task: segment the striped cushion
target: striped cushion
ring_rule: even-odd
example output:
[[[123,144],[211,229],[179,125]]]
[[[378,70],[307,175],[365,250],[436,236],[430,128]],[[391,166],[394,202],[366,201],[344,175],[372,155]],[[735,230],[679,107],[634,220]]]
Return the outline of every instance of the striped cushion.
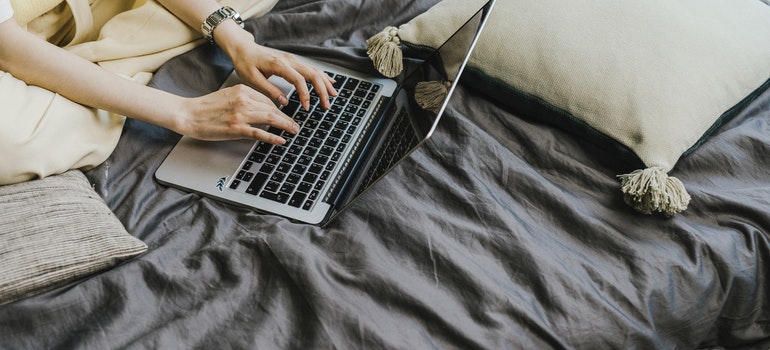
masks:
[[[0,263],[0,304],[4,304],[48,290],[112,266],[120,261],[144,252],[147,248],[144,243],[127,233],[123,226],[92,188],[82,172],[73,170],[63,174],[12,185],[0,186]]]

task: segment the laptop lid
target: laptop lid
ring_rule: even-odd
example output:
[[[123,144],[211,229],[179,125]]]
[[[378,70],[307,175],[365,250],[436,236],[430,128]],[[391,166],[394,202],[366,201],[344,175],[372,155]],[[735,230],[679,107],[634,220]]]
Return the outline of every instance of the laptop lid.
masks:
[[[396,77],[398,87],[388,110],[380,122],[379,128],[385,130],[373,129],[368,149],[363,152],[354,171],[345,179],[346,183],[330,200],[332,206],[327,217],[320,223],[324,227],[359,198],[371,187],[428,140],[435,131],[456,87],[495,1],[490,0],[436,50],[432,50],[427,56],[419,49],[405,52],[406,61],[411,63],[400,76]],[[441,101],[419,101],[417,90],[446,88],[446,93]],[[450,86],[439,87],[445,84]]]

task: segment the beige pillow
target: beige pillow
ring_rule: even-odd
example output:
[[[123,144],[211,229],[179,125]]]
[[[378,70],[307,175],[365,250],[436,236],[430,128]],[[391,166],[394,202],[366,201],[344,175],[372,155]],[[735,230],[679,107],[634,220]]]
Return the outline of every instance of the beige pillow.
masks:
[[[637,157],[643,169],[619,176],[625,201],[641,212],[671,215],[686,209],[690,198],[680,181],[667,175],[683,154],[693,151],[723,121],[735,115],[770,84],[770,7],[758,0],[652,0],[622,1],[610,0],[576,1],[539,0],[535,1],[498,1],[470,61],[465,81],[507,107],[526,112],[526,117],[542,120],[575,132],[590,141],[602,144],[607,141]],[[378,43],[390,41],[390,47],[413,45],[430,46],[442,41],[448,29],[457,27],[458,14],[470,14],[485,1],[445,0],[410,22],[379,34]],[[393,66],[382,63],[384,55],[370,45],[373,60],[378,67]],[[393,70],[382,69],[383,74],[393,74]]]
[[[120,261],[144,252],[148,248],[144,243],[127,233],[123,226],[93,189],[84,175],[77,169],[63,174],[12,185],[0,186],[0,305],[43,292],[112,266]]]

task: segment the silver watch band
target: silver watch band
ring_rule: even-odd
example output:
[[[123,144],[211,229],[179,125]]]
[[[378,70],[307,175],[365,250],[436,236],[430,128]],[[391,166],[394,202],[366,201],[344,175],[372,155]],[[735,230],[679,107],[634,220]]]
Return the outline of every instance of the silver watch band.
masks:
[[[201,31],[203,35],[210,43],[215,44],[213,34],[216,27],[226,20],[231,19],[243,28],[244,26],[242,18],[238,12],[229,6],[223,6],[215,11],[205,19],[201,26]]]

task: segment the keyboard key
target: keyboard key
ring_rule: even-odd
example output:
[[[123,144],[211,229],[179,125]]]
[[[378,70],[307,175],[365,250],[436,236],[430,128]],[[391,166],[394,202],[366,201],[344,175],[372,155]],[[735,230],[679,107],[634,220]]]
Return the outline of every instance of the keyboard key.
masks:
[[[311,183],[315,183],[317,181],[318,177],[318,175],[312,173],[308,173],[303,177],[302,181]]]
[[[272,154],[279,156],[283,155],[287,150],[287,148],[283,146],[278,146],[280,147],[274,147],[271,153]]]
[[[319,138],[314,138],[309,141],[308,146],[316,148],[322,146],[323,140]]]
[[[301,104],[297,101],[291,100],[289,100],[288,104],[284,106],[280,110],[285,114],[289,116],[294,116],[297,112]]]
[[[297,161],[297,164],[308,165],[309,165],[312,163],[313,159],[312,157],[304,155],[301,155]]]
[[[314,135],[315,138],[324,139],[328,136],[328,132],[324,130],[320,129],[317,129]]]
[[[270,173],[275,169],[275,167],[274,165],[265,163],[266,164],[263,164],[259,171],[261,173],[269,174]]]
[[[280,187],[280,192],[289,193],[293,193],[296,187],[296,185],[288,183],[286,183]]]
[[[359,80],[354,78],[349,78],[346,82],[344,86],[344,89],[349,90],[353,90],[357,87]]]
[[[269,152],[273,145],[268,143],[260,143],[255,150],[257,152],[262,154],[266,154]]]
[[[252,152],[248,159],[249,159],[250,162],[258,163],[262,163],[264,160],[264,154],[261,154],[256,152]]]
[[[319,174],[324,170],[322,169],[324,169],[322,165],[317,164],[313,163],[308,170],[310,173]]]
[[[292,173],[300,174],[304,174],[307,170],[308,169],[306,165],[299,164],[295,164],[292,170]]]
[[[326,146],[334,148],[335,147],[339,144],[339,138],[333,137],[329,137],[324,144]],[[334,129],[337,130],[339,129]]]
[[[267,182],[269,175],[265,173],[259,172],[261,173],[257,173],[253,180],[252,179],[251,184],[254,184],[260,188]]]
[[[287,173],[292,169],[292,165],[284,161],[284,162],[281,163],[276,169],[277,172]]]
[[[291,198],[288,203],[290,205],[298,208],[303,204],[305,199],[307,195],[304,193],[300,192],[296,192]]]
[[[278,192],[278,191],[280,188],[280,183],[273,181],[269,181],[265,186],[265,191],[274,192]]]
[[[282,193],[263,192],[259,194],[260,197],[271,200],[281,203],[285,203],[284,204],[288,201],[289,197],[286,193]]]
[[[312,188],[312,186],[311,184],[306,182],[303,182],[298,186],[297,191],[305,193],[309,193]]]
[[[329,157],[325,155],[321,154],[319,154],[313,161],[314,164],[317,164],[322,166],[326,164],[328,161]]]
[[[298,184],[301,180],[301,176],[300,174],[292,173],[287,176],[286,182],[292,184]]]
[[[257,174],[253,180],[249,185],[246,191],[246,193],[254,195],[256,195],[268,179],[268,175],[263,173],[257,173]]]
[[[270,178],[271,181],[280,182],[278,183],[283,182],[283,181],[286,177],[286,173],[274,172]]]
[[[281,162],[281,158],[278,156],[271,154],[266,158],[265,163],[268,164],[276,165]]]
[[[302,146],[306,145],[309,140],[308,138],[304,137],[297,137],[294,142],[293,146],[296,146],[300,148],[300,150]]]

